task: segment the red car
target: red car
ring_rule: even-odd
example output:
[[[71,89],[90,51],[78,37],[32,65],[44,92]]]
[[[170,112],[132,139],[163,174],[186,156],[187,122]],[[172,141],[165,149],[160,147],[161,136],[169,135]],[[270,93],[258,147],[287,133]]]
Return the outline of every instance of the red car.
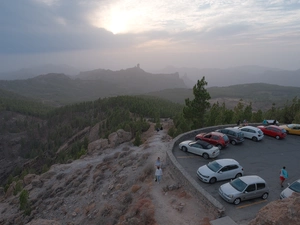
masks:
[[[210,132],[208,133],[201,133],[197,135],[196,134],[195,140],[202,140],[207,142],[213,145],[218,147],[220,149],[227,147],[229,144],[229,139],[227,135],[219,132]]]
[[[270,125],[266,126],[257,126],[264,134],[269,136],[274,137],[277,139],[282,139],[286,137],[287,135],[286,130],[282,128],[274,125]]]

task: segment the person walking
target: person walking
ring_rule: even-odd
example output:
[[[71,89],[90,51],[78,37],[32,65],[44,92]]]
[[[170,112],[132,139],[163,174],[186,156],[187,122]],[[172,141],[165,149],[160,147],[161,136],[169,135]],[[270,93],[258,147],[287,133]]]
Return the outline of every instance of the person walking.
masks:
[[[161,167],[161,162],[160,157],[158,157],[155,163],[155,167],[157,168],[158,166]]]
[[[283,167],[280,171],[280,183],[281,187],[283,187],[283,183],[288,177],[288,171],[287,173],[286,168],[284,165]]]
[[[162,170],[159,165],[158,167],[157,165],[157,168],[155,174],[156,180],[159,184],[160,183],[162,175],[163,175]]]

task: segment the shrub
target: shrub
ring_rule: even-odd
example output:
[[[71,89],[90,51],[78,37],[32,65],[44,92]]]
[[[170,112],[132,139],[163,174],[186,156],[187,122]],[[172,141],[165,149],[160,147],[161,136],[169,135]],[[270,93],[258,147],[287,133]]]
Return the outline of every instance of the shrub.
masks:
[[[20,210],[24,210],[24,214],[26,215],[30,215],[31,211],[30,202],[28,201],[29,195],[28,191],[26,190],[22,190],[22,192],[20,194],[19,198],[20,206]]]

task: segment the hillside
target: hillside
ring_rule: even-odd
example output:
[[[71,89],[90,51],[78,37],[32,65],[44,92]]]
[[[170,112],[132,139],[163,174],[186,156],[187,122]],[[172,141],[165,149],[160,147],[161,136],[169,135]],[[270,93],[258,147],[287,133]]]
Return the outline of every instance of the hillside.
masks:
[[[24,211],[19,211],[19,194],[13,196],[13,188],[18,184],[12,183],[6,194],[0,191],[0,223],[20,225],[26,224],[30,225],[51,224],[61,225],[66,224],[113,224],[136,225],[151,225],[162,224],[166,225],[181,224],[190,224],[209,225],[209,221],[215,218],[201,205],[192,196],[171,173],[165,161],[166,150],[171,140],[167,133],[171,121],[166,121],[162,123],[164,130],[156,132],[153,123],[149,129],[142,137],[146,142],[139,147],[133,146],[131,142],[126,142],[113,148],[100,148],[94,149],[91,144],[89,148],[89,154],[67,164],[53,165],[49,171],[40,175],[28,174],[21,183],[28,192],[28,198],[27,207],[25,211],[28,215],[24,215]],[[163,178],[160,184],[154,182],[154,163],[157,157],[162,157]]]
[[[0,81],[0,89],[10,91],[30,98],[34,98],[45,102],[54,106],[59,106],[77,102],[95,100],[99,98],[111,97],[121,95],[136,95],[154,91],[158,91],[171,88],[184,88],[186,87],[183,81],[178,74],[153,74],[147,73],[138,67],[135,67],[120,71],[98,70],[80,73],[80,75],[76,77],[72,77],[62,74],[54,74],[40,75],[36,77],[24,80],[12,80]]]
[[[297,96],[300,97],[300,87],[291,87],[281,86],[263,83],[253,83],[251,84],[247,84],[233,85],[226,87],[208,87],[207,90],[211,97],[210,101],[212,104],[218,102],[220,103],[225,102],[227,108],[233,109],[236,106],[240,99],[243,99],[243,101],[248,103],[252,102],[252,106],[254,110],[266,110],[271,108],[273,103],[275,103],[276,107],[280,107],[284,105],[287,101],[290,101]],[[185,104],[185,99],[187,98],[194,99],[192,89],[177,88],[179,89],[169,89],[156,92],[147,93],[147,95],[153,96],[161,98],[175,102],[181,104]]]

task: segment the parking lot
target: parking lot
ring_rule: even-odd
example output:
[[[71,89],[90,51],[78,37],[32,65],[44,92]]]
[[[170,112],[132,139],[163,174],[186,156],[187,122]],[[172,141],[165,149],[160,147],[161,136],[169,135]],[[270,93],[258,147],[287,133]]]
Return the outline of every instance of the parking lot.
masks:
[[[232,158],[238,161],[244,168],[244,175],[257,175],[266,180],[270,190],[269,196],[267,200],[257,199],[242,202],[238,205],[230,204],[226,202],[218,195],[218,187],[228,181],[221,181],[214,184],[209,184],[201,182],[197,177],[196,172],[199,167],[206,164],[213,159],[205,159],[200,156],[189,153],[183,152],[178,148],[174,150],[174,154],[178,161],[185,169],[198,183],[203,188],[221,203],[225,208],[225,214],[231,217],[237,224],[246,224],[255,217],[257,213],[262,207],[275,200],[278,200],[281,192],[287,185],[288,183],[300,178],[299,166],[300,152],[300,136],[292,135],[288,135],[285,140],[277,140],[271,137],[265,136],[263,140],[259,142],[255,142],[247,139],[240,145],[232,145],[222,150],[220,154],[216,159],[227,158]],[[284,188],[281,188],[279,178],[280,169],[285,165],[290,177],[285,181]]]

